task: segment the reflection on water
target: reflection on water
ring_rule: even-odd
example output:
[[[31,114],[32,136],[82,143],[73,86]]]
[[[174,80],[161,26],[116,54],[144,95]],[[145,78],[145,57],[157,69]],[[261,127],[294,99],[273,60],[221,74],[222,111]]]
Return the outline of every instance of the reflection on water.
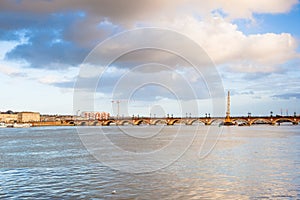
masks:
[[[188,151],[177,161],[164,169],[152,173],[140,174],[130,174],[114,170],[100,163],[89,154],[82,144],[74,127],[60,127],[17,129],[0,129],[0,198],[30,199],[35,198],[65,198],[104,199],[108,198],[121,199],[219,199],[254,199],[258,198],[281,199],[300,199],[300,126],[292,126],[273,127],[269,126],[253,126],[251,127],[224,127],[222,135],[214,150],[204,159],[199,159],[195,154],[199,149],[199,144],[196,140]],[[121,142],[130,145],[130,141],[117,141],[113,134],[120,134],[120,130],[116,127],[108,127],[105,131],[114,138],[116,143]],[[207,127],[199,127],[199,134],[206,131]],[[188,132],[192,128],[187,126],[182,129],[183,132]],[[142,129],[137,127],[130,127],[134,131]],[[153,127],[143,127],[144,131]],[[169,132],[173,127],[165,127]],[[167,138],[161,134],[156,137]],[[113,190],[117,190],[115,194],[111,194]]]

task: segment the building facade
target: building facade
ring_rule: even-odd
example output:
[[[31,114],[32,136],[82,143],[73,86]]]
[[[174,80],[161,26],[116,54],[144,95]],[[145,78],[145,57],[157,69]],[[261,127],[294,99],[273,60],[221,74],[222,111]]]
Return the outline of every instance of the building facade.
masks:
[[[39,122],[41,118],[40,117],[40,113],[36,112],[19,112],[17,116],[18,116],[17,118],[17,122],[23,123],[32,122]]]
[[[12,123],[17,122],[18,118],[18,114],[16,113],[10,113],[12,114],[6,113],[0,113],[0,122],[8,123]]]
[[[91,120],[106,120],[110,118],[110,113],[106,112],[82,112],[81,115],[83,117],[86,119]]]

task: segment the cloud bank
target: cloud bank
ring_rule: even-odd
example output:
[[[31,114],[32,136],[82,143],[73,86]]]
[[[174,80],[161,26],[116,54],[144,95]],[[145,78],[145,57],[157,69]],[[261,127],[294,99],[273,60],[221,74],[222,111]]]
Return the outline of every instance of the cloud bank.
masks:
[[[22,0],[18,1],[2,0],[0,4],[0,41],[12,41],[17,44],[5,53],[5,67],[1,62],[0,73],[13,77],[34,78],[39,82],[61,88],[73,88],[75,78],[71,77],[65,78],[64,74],[53,76],[54,71],[67,71],[68,69],[79,68],[86,57],[96,45],[116,34],[136,28],[153,27],[168,29],[176,31],[190,38],[203,48],[216,65],[224,77],[231,77],[231,79],[225,79],[225,86],[228,81],[239,80],[238,84],[243,84],[243,81],[260,81],[267,76],[275,74],[282,77],[277,80],[281,81],[288,76],[282,72],[288,70],[293,61],[299,59],[299,45],[295,36],[290,33],[282,32],[278,33],[266,32],[258,34],[248,34],[242,31],[235,20],[242,20],[243,24],[255,23],[255,14],[280,14],[290,12],[299,2],[295,0],[255,0],[247,1],[231,0],[201,0],[145,0],[141,1],[129,0],[125,1],[103,0],[54,0],[48,1]],[[177,72],[193,77],[186,64],[172,55],[150,51],[140,51],[121,58],[114,64],[111,73],[107,73],[106,82],[102,85],[105,95],[112,89],[110,85],[118,80],[118,71],[129,70],[135,66],[150,62],[167,63]],[[144,74],[136,77],[147,78],[147,73],[156,73],[155,79],[160,80],[167,76],[166,81],[170,78],[171,74],[166,75],[162,68],[152,72],[153,68],[149,67],[135,73]],[[48,74],[37,77],[31,77],[29,71],[33,69],[38,70],[46,70]],[[116,45],[101,53],[109,55],[113,51],[118,51],[123,47]],[[91,73],[85,73],[86,82],[91,81],[94,77],[91,69]],[[195,87],[200,91],[203,85],[199,80],[194,80]],[[163,96],[161,91],[151,88],[149,93]],[[264,87],[273,87],[269,84],[263,87],[261,83],[259,88],[255,86],[256,90],[266,91]],[[166,38],[159,41],[167,46],[171,41]],[[19,67],[9,66],[8,62],[15,63],[23,63]],[[282,94],[275,94],[282,99],[290,94],[286,92]],[[146,39],[142,35],[136,38],[136,42],[142,41]],[[104,66],[90,66],[98,70]],[[198,52],[188,52],[196,56]],[[242,86],[250,91],[254,89]],[[296,83],[300,77],[295,77]],[[142,91],[143,96],[148,91]],[[228,84],[232,87],[239,87],[234,85]],[[174,83],[177,88],[181,86]]]

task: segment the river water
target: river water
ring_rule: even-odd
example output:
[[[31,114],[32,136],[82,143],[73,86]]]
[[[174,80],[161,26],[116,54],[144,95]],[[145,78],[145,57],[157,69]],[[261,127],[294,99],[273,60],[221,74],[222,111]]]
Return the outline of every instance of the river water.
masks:
[[[112,126],[100,128],[87,127],[79,131],[74,127],[47,127],[19,129],[9,128],[0,128],[0,199],[149,199],[300,199],[300,126],[268,126],[258,125],[249,127],[215,127],[209,131],[207,126],[167,126],[157,127],[153,126],[125,127],[121,128]],[[102,142],[97,137],[90,140],[84,140],[85,133],[94,133],[98,132],[112,143]],[[97,149],[88,145],[91,141],[99,145]]]

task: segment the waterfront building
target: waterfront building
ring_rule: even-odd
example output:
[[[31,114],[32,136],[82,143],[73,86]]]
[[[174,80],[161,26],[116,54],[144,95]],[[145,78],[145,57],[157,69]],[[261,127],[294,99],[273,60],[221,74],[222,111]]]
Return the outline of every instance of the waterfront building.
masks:
[[[18,114],[17,113],[9,112],[1,112],[0,115],[0,122],[8,123],[12,123],[17,122],[18,118]]]
[[[39,122],[40,120],[40,113],[38,112],[19,112],[17,115],[17,122],[23,123],[32,122]]]

